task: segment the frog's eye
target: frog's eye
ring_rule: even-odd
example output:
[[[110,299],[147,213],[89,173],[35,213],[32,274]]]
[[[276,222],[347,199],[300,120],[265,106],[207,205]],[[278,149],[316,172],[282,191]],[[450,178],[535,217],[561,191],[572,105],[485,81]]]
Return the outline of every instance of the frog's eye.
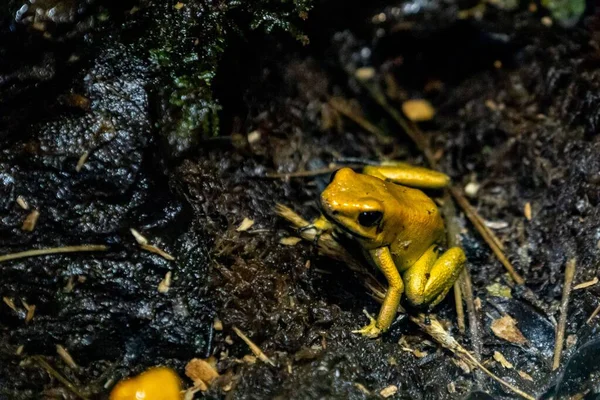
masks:
[[[383,214],[382,212],[378,211],[364,211],[366,212],[361,212],[358,217],[358,223],[364,227],[372,227],[376,225],[381,221]]]

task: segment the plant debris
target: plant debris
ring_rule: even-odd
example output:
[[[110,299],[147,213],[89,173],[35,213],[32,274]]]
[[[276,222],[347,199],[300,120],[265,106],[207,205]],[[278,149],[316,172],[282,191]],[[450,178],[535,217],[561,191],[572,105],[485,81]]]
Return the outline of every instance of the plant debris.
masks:
[[[38,210],[32,210],[27,216],[22,225],[21,229],[24,231],[28,232],[32,232],[35,228],[40,214]]]
[[[255,344],[243,333],[237,328],[233,327],[234,332],[245,342],[256,357],[262,361],[271,365],[272,366],[276,366],[264,353],[259,347]]]
[[[247,231],[254,225],[254,221],[248,218],[244,218],[244,219],[241,223],[236,229],[237,232],[243,232]]]
[[[498,337],[507,341],[515,344],[524,345],[528,343],[527,339],[526,339],[518,328],[515,319],[508,315],[505,315],[500,318],[493,320],[491,325],[491,329],[494,334]]]

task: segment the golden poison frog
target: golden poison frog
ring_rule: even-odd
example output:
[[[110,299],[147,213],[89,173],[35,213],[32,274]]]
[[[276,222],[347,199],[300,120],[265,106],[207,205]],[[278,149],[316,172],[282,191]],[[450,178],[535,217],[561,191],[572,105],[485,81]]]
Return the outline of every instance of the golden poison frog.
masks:
[[[454,247],[443,252],[439,246],[444,242],[445,232],[444,222],[434,201],[417,188],[438,189],[446,187],[450,180],[448,176],[439,172],[403,163],[394,163],[389,165],[366,166],[360,174],[349,168],[342,168],[334,173],[329,184],[322,193],[320,201],[323,215],[312,224],[313,228],[347,236],[359,244],[366,256],[384,275],[388,283],[388,290],[376,320],[370,317],[370,323],[357,332],[369,337],[376,337],[389,328],[394,319],[403,293],[414,307],[425,307],[429,311],[444,298],[458,277],[467,260],[462,248]]]
[[[183,399],[181,391],[181,382],[179,377],[174,371],[169,368],[163,367],[155,367],[149,369],[135,377],[124,380],[118,383],[111,392],[109,400],[179,400]]]

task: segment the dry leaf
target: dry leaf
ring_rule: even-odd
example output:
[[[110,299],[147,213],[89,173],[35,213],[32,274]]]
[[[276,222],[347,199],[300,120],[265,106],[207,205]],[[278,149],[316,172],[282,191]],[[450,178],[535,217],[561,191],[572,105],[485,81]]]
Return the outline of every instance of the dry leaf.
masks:
[[[5,304],[15,312],[18,313],[18,310],[14,303],[13,299],[8,297],[3,297],[3,300]]]
[[[134,237],[136,241],[139,245],[146,245],[148,244],[148,240],[136,230],[132,228],[131,227],[130,231]]]
[[[369,390],[363,385],[359,383],[354,383],[354,386],[360,391],[364,394],[368,396],[372,395],[371,394]]]
[[[28,214],[23,223],[21,228],[22,230],[27,232],[31,232],[34,230],[38,220],[40,214],[38,210],[33,210],[32,212]]]
[[[435,110],[431,104],[427,100],[421,99],[417,99],[413,100],[409,100],[405,101],[402,105],[402,110],[408,119],[415,122],[429,121],[433,118],[435,114]]]
[[[481,311],[482,307],[482,302],[480,298],[478,297],[477,296],[474,300],[474,304],[476,311]]]
[[[141,244],[140,247],[145,250],[151,252],[160,256],[169,261],[171,261],[175,260],[175,257],[174,257],[168,253],[161,249],[153,245],[143,244]]]
[[[523,371],[519,371],[518,369],[517,373],[524,379],[533,382],[534,380],[530,375]]]
[[[380,391],[380,395],[385,398],[391,397],[392,396],[398,392],[398,387],[394,385],[391,385],[385,388]]]
[[[285,245],[289,246],[293,246],[299,243],[302,239],[297,237],[287,237],[280,239],[279,243]]]
[[[507,360],[506,359],[503,354],[497,351],[494,351],[493,358],[505,368],[508,369],[512,369],[513,367],[513,365]]]
[[[425,351],[421,351],[417,349],[416,348],[413,352],[414,356],[418,358],[422,358],[428,355],[429,354]]]
[[[188,362],[185,368],[185,374],[193,381],[196,386],[202,387],[202,384],[207,387],[217,378],[220,376],[215,367],[205,360],[195,358]]]
[[[245,355],[242,359],[245,363],[250,364],[255,364],[257,359],[255,356],[251,355],[247,354],[249,355]]]
[[[24,210],[28,210],[29,209],[29,205],[28,203],[23,196],[19,195],[16,200],[17,204]]]
[[[168,271],[165,276],[163,280],[162,279],[158,286],[158,291],[163,294],[168,292],[170,288],[171,284],[172,271]]]
[[[517,323],[510,315],[505,315],[500,318],[493,321],[491,325],[491,329],[496,336],[512,343],[523,345],[529,342],[527,340],[523,335],[517,327]]]
[[[456,393],[456,386],[454,382],[450,382],[447,386],[447,389],[448,393],[452,394]]]
[[[244,218],[244,219],[241,224],[240,224],[236,230],[236,231],[240,232],[244,232],[254,225],[254,221],[248,218]]]
[[[465,374],[469,374],[471,372],[471,368],[469,364],[468,364],[463,360],[459,358],[452,358],[452,362],[464,372]]]
[[[216,317],[213,324],[213,328],[217,331],[222,331],[223,329],[223,325],[222,321],[217,318]]]
[[[573,287],[574,290],[583,289],[594,285],[598,283],[598,277],[593,277],[595,278],[589,281],[583,282]]]
[[[25,322],[26,324],[30,322],[33,318],[35,314],[36,306],[34,305],[30,305],[23,300],[21,300],[22,303],[24,307],[27,311],[26,317],[25,318]]]
[[[524,207],[524,216],[528,219],[526,220],[531,220],[532,218],[532,212],[531,203],[529,202],[527,202]]]

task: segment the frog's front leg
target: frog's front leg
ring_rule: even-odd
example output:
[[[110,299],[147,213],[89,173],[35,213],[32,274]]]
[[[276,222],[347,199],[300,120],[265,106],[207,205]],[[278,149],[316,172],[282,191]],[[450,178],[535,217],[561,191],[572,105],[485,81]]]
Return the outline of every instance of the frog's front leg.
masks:
[[[403,273],[403,279],[406,286],[406,296],[411,304],[418,307],[426,305],[429,310],[442,301],[455,282],[465,265],[466,261],[466,257],[462,249],[458,247],[451,248],[438,257],[437,246],[433,245],[425,253],[416,263]]]
[[[363,173],[369,175],[374,176],[383,180],[390,181],[398,184],[415,188],[432,189],[441,189],[446,187],[450,184],[450,179],[447,175],[440,172],[425,168],[416,166],[401,162],[388,162],[383,164],[374,166],[367,166],[363,168]]]
[[[360,333],[365,336],[374,338],[389,329],[397,312],[401,297],[404,290],[404,285],[393,259],[390,251],[388,247],[383,247],[369,251],[371,258],[384,275],[388,283],[388,289],[382,305],[379,312],[377,320],[371,318],[371,323],[360,330],[353,332]]]
[[[327,232],[331,232],[333,230],[333,226],[329,220],[322,214],[311,223],[298,229],[298,232],[301,234],[306,231],[311,230],[315,230],[315,235],[312,243],[316,246],[321,236],[322,235]]]

